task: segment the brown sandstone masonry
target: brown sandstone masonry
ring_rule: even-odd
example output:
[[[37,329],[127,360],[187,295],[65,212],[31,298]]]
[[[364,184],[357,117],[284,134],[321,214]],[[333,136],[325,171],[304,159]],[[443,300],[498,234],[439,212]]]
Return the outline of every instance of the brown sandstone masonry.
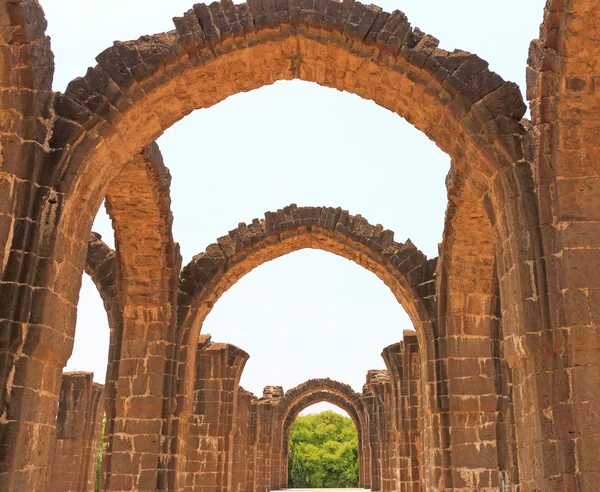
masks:
[[[393,490],[408,491],[420,491],[420,464],[422,460],[420,438],[420,403],[419,360],[418,345],[416,333],[405,331],[403,340],[396,344],[386,347],[382,353],[391,381],[391,391],[393,395],[387,410],[391,414],[390,420],[393,436],[390,452],[390,461],[387,466],[392,472]]]
[[[233,466],[231,490],[235,492],[255,491],[256,469],[256,461],[258,434],[257,425],[257,398],[251,393],[239,386],[238,391],[237,416],[233,446]]]
[[[598,106],[600,0],[547,0],[539,39],[531,43],[526,76],[532,121],[524,120],[525,106],[519,88],[488,69],[486,61],[465,51],[440,49],[438,39],[411,26],[404,14],[349,0],[256,0],[234,5],[231,0],[196,5],[175,20],[173,31],[116,43],[97,56],[97,65],[70,83],[64,94],[51,91],[54,61],[39,0],[0,0],[0,487],[0,491],[51,491],[62,370],[72,351],[82,271],[92,275],[107,308],[111,332],[106,382],[107,443],[102,484],[106,491],[176,491],[188,486],[188,465],[195,404],[202,322],[220,296],[244,275],[265,262],[303,248],[317,248],[346,257],[380,277],[407,311],[419,341],[384,350],[389,381],[372,376],[360,400],[365,409],[361,479],[365,486],[448,491],[594,492],[600,479],[600,347],[599,341],[600,181],[597,162],[600,113]],[[171,228],[169,176],[154,140],[192,110],[210,107],[232,95],[287,79],[298,79],[353,93],[396,113],[432,139],[453,161],[447,179],[448,204],[439,258],[427,259],[408,241],[399,244],[388,230],[340,208],[289,206],[231,230],[183,269]],[[236,449],[222,462],[203,454],[222,471],[221,484],[247,482],[249,490],[265,490],[282,482],[283,448],[275,418],[286,395],[277,391],[245,403],[248,434],[235,433],[237,397],[227,396],[228,421],[218,423],[225,434],[214,438],[230,450],[239,442],[253,450],[252,466],[235,474]],[[104,199],[115,230],[115,252],[90,233],[93,220]]]
[[[246,353],[232,345],[211,342],[210,336],[204,336],[198,346],[197,369],[194,390],[194,407],[193,414],[189,422],[186,463],[187,463],[185,485],[181,490],[186,491],[227,492],[232,490],[233,475],[234,447],[236,430],[239,380],[248,357]]]
[[[104,413],[103,396],[103,387],[93,382],[93,374],[82,372],[63,373],[60,398],[58,409],[56,443],[54,449],[54,457],[52,465],[51,490],[55,491],[86,492],[94,490],[99,441],[101,437]]]

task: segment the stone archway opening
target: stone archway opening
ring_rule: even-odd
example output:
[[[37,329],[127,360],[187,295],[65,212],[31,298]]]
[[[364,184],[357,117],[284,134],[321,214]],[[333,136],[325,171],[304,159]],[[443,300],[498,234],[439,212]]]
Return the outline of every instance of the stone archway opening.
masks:
[[[398,327],[411,326],[411,320],[386,285],[370,272],[343,258],[321,250],[303,249],[281,257],[260,266],[241,279],[217,301],[202,326],[202,333],[209,333],[215,338],[242,347],[251,354],[241,379],[242,386],[258,395],[266,382],[275,382],[285,388],[293,387],[300,381],[325,376],[344,381],[359,389],[364,381],[364,375],[368,369],[383,366],[379,354],[382,348],[398,340]],[[368,326],[373,327],[367,336],[364,328]],[[273,381],[273,370],[278,374]]]
[[[92,280],[85,274],[82,279],[82,283],[78,311],[78,328],[74,340],[73,351],[63,371],[68,372],[85,370],[94,373],[94,381],[103,384],[105,380],[110,338],[109,322],[103,300]]]
[[[362,450],[359,446],[359,425],[346,410],[334,404],[330,404],[331,409],[319,410],[319,403],[312,403],[303,409],[295,418],[285,434],[288,463],[288,489],[336,489],[359,488],[359,473]]]
[[[291,479],[298,478],[291,475],[290,460],[295,460],[297,456],[292,455],[293,448],[291,438],[293,424],[302,412],[316,404],[324,402],[334,405],[347,414],[356,430],[356,480],[348,480],[343,487],[351,486],[362,487],[371,483],[370,463],[371,451],[368,441],[368,417],[366,407],[362,395],[354,391],[349,385],[329,379],[311,379],[287,391],[282,399],[278,410],[274,428],[274,444],[273,448],[275,457],[271,484],[273,489],[292,487]],[[300,485],[316,487],[331,488],[333,484],[322,478],[311,481],[307,480],[301,480],[292,488],[296,488]],[[331,444],[322,457],[326,460],[333,447],[339,453],[345,453],[350,459],[351,445],[343,444],[340,438],[340,444]],[[322,437],[328,433],[327,429],[321,429]],[[323,425],[323,422],[313,421],[313,425]],[[331,412],[331,420],[336,420],[335,414]],[[310,432],[310,421],[305,432]],[[329,418],[325,418],[325,426],[329,423]],[[316,444],[325,444],[317,440]],[[308,451],[314,449],[307,446]],[[340,469],[337,473],[343,473]]]

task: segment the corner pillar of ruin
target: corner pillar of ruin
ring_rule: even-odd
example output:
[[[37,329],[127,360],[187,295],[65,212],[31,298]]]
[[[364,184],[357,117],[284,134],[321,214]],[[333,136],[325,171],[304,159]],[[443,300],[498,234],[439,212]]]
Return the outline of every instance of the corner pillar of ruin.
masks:
[[[193,411],[188,428],[186,475],[184,491],[229,492],[232,481],[233,466],[233,447],[237,414],[239,380],[249,355],[233,345],[211,342],[209,335],[200,339],[196,361],[196,378],[194,386]]]
[[[99,443],[102,431],[102,425],[104,414],[103,386],[93,382],[93,373],[85,372],[73,372],[63,374],[58,411],[50,491],[84,492],[94,490]]]

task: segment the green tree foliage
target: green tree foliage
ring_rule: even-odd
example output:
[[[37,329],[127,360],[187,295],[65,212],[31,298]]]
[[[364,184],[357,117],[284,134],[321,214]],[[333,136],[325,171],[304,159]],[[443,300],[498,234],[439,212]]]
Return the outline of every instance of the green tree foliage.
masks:
[[[96,468],[95,492],[100,492],[101,470],[102,460],[103,456],[104,444],[104,437],[106,421],[106,414],[104,414],[102,424],[101,436],[99,441]]]
[[[316,488],[342,488],[358,486],[358,438],[355,426],[351,419],[331,411],[302,416],[297,418],[290,430],[290,450],[288,463],[289,487]]]

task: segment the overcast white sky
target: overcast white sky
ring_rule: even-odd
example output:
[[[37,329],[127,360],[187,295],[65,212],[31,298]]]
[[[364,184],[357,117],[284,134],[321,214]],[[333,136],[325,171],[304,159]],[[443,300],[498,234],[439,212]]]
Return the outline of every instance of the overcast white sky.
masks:
[[[441,235],[446,201],[444,182],[450,160],[434,144],[398,116],[356,96],[293,80],[232,97],[212,108],[196,111],[166,132],[158,141],[173,178],[171,190],[175,240],[180,242],[185,263],[238,224],[289,204],[340,206],[394,231],[399,242],[409,238],[429,257],[436,256]],[[384,368],[380,353],[384,346],[400,341],[403,329],[412,328],[407,315],[382,282],[358,265],[322,251],[304,250],[268,263],[247,275],[219,300],[203,327],[216,341],[231,342],[251,354],[241,385],[260,396],[265,385],[279,384],[288,389],[312,377],[330,377],[348,383],[360,392],[368,368]],[[486,59],[494,71],[524,87],[528,43],[537,36],[545,0],[418,0],[380,0],[376,3],[387,10],[402,9],[413,25],[439,38],[443,49],[466,49]],[[174,28],[171,19],[192,7],[190,0],[104,0],[100,3],[87,0],[40,0],[47,16],[56,65],[54,89],[62,92],[70,80],[95,64],[94,57],[115,40],[125,40]],[[108,343],[108,328],[103,306],[93,284],[85,275],[81,294],[74,353],[65,369],[92,370],[97,381],[104,382]],[[102,208],[94,226],[108,242],[113,242],[110,224]]]

